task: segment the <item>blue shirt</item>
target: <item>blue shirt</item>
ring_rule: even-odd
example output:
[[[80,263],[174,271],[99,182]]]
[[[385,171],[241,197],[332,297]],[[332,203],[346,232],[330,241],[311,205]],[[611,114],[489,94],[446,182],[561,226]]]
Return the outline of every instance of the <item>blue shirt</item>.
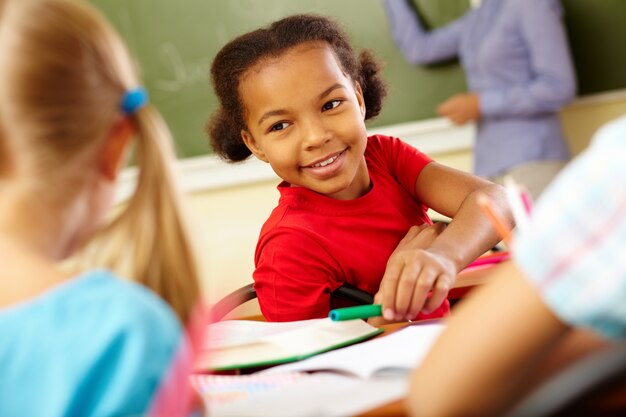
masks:
[[[564,28],[561,20],[562,8],[558,0],[484,0],[479,8],[469,11],[463,16],[447,25],[427,32],[407,0],[384,0],[394,40],[408,61],[413,64],[425,64],[438,62],[458,57],[465,71],[469,90],[478,94],[482,116],[478,121],[474,158],[474,171],[479,175],[491,177],[503,174],[515,166],[532,161],[555,160],[568,160],[569,152],[562,133],[558,116],[558,110],[575,96],[575,77]]]
[[[546,303],[563,322],[573,326],[589,327],[608,338],[626,338],[626,221],[626,117],[622,117],[599,130],[589,148],[565,168],[541,197],[533,213],[529,227],[518,235],[515,244],[515,259],[530,281],[534,284]]]
[[[142,286],[118,279],[109,272],[96,269],[53,288],[34,299],[0,310],[0,417],[123,416],[136,416],[145,414],[162,376],[167,370],[181,340],[181,330],[178,320],[170,308],[158,297]]]

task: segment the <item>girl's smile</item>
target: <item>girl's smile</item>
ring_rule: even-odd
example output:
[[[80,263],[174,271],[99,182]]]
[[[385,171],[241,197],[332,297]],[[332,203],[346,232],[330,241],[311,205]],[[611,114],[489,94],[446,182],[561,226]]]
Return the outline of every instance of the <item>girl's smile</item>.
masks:
[[[335,153],[321,161],[302,168],[309,171],[313,175],[320,177],[320,178],[329,177],[333,175],[342,168],[342,165],[345,160],[343,157],[345,152],[345,149],[339,153]]]
[[[241,78],[239,90],[245,109],[246,129],[240,132],[247,147],[260,159],[269,163],[278,176],[293,186],[302,186],[335,199],[353,199],[362,196],[369,190],[370,180],[364,156],[367,139],[367,135],[364,123],[365,109],[360,86],[344,74],[332,50],[325,43],[309,42],[287,50],[276,58],[266,58],[253,65]]]

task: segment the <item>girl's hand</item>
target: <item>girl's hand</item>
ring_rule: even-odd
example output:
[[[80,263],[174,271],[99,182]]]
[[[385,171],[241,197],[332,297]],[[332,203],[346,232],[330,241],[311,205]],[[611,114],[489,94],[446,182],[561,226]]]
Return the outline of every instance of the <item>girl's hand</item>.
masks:
[[[431,226],[412,227],[390,257],[379,290],[374,299],[376,303],[382,304],[384,320],[410,320],[415,318],[420,312],[429,313],[441,305],[455,281],[457,273],[454,263],[442,254],[427,250],[433,241],[446,228],[442,222]],[[427,298],[431,291],[431,297]]]

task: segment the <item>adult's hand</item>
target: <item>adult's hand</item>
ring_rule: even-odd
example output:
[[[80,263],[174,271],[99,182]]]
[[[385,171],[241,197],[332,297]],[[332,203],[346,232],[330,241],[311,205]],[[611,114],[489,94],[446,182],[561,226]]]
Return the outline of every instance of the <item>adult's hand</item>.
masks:
[[[471,121],[477,120],[481,117],[479,98],[477,94],[471,93],[462,93],[453,96],[438,106],[437,113],[441,116],[447,118],[457,125],[461,125]]]

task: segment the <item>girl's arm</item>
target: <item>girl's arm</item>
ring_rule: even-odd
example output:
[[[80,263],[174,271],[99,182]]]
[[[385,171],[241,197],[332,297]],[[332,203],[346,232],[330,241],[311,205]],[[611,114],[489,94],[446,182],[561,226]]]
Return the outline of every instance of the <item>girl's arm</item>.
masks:
[[[513,226],[513,218],[506,197],[504,187],[479,177],[433,162],[426,166],[417,179],[415,186],[415,192],[418,198],[434,211],[451,218],[451,222],[444,232],[436,239],[430,247],[430,251],[443,254],[454,263],[455,268],[459,271],[476,258],[491,248],[501,240],[494,228],[477,203],[477,197],[481,194],[486,195],[492,203],[494,210]]]
[[[389,260],[376,300],[383,304],[384,317],[388,320],[412,319],[420,312],[429,313],[438,307],[444,300],[455,281],[457,273],[469,263],[495,245],[500,239],[495,230],[477,204],[477,198],[481,193],[487,195],[492,202],[495,210],[512,225],[513,221],[507,204],[503,187],[469,174],[432,162],[422,170],[415,184],[415,192],[418,198],[434,210],[453,219],[449,225],[432,243],[428,248],[417,250],[409,246],[406,250],[396,250]]]
[[[457,308],[446,329],[439,338],[422,364],[414,371],[408,402],[411,414],[422,417],[435,416],[485,416],[498,414],[525,390],[538,365],[543,362],[556,345],[568,332],[568,328],[546,306],[515,264],[508,262],[497,268],[490,278],[491,283],[477,290]]]

